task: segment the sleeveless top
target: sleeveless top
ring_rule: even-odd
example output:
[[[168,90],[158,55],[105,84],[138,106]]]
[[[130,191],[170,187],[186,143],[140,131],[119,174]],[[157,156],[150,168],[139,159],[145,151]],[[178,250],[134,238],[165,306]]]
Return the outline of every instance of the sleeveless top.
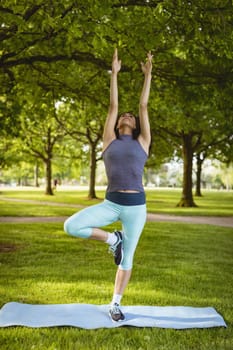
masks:
[[[105,166],[108,183],[107,192],[116,192],[120,190],[134,190],[140,192],[144,192],[142,181],[143,172],[144,166],[148,156],[145,151],[137,140],[133,139],[131,135],[120,135],[119,138],[113,140],[109,145],[104,151],[102,156]]]

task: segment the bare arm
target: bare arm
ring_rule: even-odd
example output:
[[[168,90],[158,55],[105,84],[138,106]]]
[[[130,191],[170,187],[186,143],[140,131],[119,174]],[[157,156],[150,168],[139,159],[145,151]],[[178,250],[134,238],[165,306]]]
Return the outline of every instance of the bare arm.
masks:
[[[103,137],[103,151],[104,151],[116,136],[115,135],[114,129],[117,118],[118,112],[118,88],[117,75],[121,68],[121,62],[122,61],[118,60],[118,56],[117,49],[115,49],[112,62],[112,69],[110,85],[110,103],[107,117],[104,128]]]
[[[151,83],[152,61],[153,56],[152,56],[150,52],[147,55],[147,60],[145,64],[141,63],[142,70],[144,74],[144,81],[142,90],[140,98],[139,109],[139,113],[141,132],[138,139],[141,144],[147,153],[148,153],[151,140],[150,126],[148,112],[148,107],[147,109],[148,103]]]

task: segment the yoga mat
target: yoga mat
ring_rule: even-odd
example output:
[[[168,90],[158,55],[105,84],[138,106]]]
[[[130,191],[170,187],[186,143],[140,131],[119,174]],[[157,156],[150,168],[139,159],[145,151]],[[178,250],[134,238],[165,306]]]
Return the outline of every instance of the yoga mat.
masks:
[[[161,307],[157,306],[122,306],[121,308],[126,317],[124,321],[120,322],[113,322],[110,318],[108,314],[109,305],[75,304],[61,304],[39,305],[34,305],[15,302],[11,302],[4,305],[0,311],[0,327],[19,326],[23,326],[35,328],[43,327],[70,326],[87,329],[108,328],[113,328],[123,326],[148,327],[170,328],[177,329],[200,328],[218,327],[220,326],[227,327],[222,316],[218,314],[214,308],[210,307],[200,308],[196,307],[170,306]]]

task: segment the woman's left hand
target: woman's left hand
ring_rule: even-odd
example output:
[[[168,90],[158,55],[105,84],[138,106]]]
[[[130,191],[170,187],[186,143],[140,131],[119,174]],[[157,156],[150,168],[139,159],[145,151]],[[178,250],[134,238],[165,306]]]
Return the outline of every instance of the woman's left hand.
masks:
[[[142,70],[145,75],[148,74],[150,74],[152,70],[152,64],[153,54],[152,56],[151,51],[149,51],[147,55],[147,59],[145,63],[143,62],[141,62],[141,66]]]

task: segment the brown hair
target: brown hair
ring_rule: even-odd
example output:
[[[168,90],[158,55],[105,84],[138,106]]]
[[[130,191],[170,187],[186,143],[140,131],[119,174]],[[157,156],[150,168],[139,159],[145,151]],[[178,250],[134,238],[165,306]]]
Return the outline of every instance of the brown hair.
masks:
[[[127,113],[131,114],[135,119],[136,128],[134,129],[132,134],[133,138],[133,139],[137,139],[139,135],[141,130],[140,127],[140,121],[138,116],[136,116],[131,112],[123,112],[125,113],[120,113],[117,118],[116,123],[114,129],[115,133],[117,138],[119,138],[119,129],[117,127],[118,121],[121,116]]]

